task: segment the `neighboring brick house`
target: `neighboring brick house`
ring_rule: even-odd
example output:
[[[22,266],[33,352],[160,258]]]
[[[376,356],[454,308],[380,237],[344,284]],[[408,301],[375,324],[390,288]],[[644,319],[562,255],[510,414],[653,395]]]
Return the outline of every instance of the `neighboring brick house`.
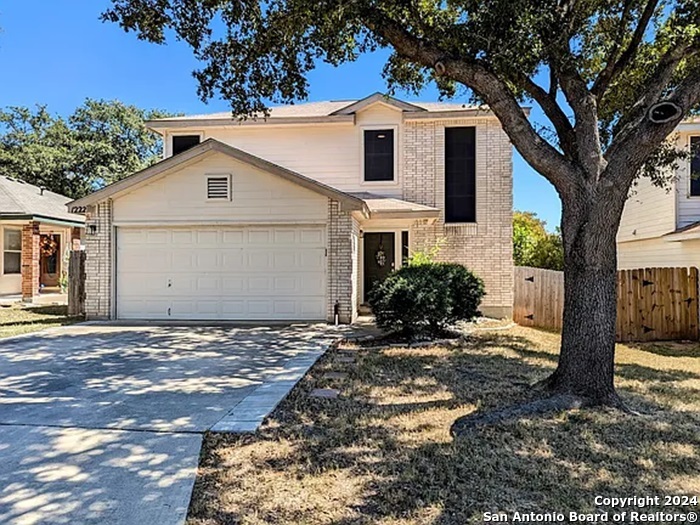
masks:
[[[485,314],[500,317],[511,315],[513,279],[512,246],[512,148],[496,117],[487,110],[448,103],[407,103],[378,93],[358,101],[329,101],[273,108],[266,119],[238,121],[225,113],[149,121],[149,127],[164,136],[164,161],[71,204],[88,209],[86,307],[90,318],[245,320],[332,320],[336,310],[342,322],[354,321],[370,287],[415,252],[441,245],[438,259],[462,263],[485,280],[487,294],[481,308]]]
[[[0,176],[0,253],[0,297],[17,297],[26,302],[33,302],[41,292],[60,292],[61,277],[67,273],[67,253],[72,249],[79,249],[84,219],[83,215],[70,213],[66,209],[66,205],[71,199],[16,179]]]

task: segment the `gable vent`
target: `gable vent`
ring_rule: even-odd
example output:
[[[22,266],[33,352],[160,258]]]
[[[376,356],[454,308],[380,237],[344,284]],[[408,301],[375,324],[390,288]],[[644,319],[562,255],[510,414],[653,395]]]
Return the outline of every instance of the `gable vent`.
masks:
[[[230,181],[230,177],[226,176],[212,176],[207,178],[207,199],[214,200],[231,200]]]

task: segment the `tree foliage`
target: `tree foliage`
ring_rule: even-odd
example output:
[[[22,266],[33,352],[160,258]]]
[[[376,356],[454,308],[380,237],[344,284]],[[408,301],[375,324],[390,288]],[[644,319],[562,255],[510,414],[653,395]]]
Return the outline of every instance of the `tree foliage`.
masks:
[[[52,115],[44,105],[35,108],[11,107],[0,111],[0,174],[20,179],[70,197],[77,198],[105,185],[118,180],[157,161],[162,153],[162,142],[158,136],[145,128],[145,120],[170,116],[164,112],[156,110],[145,110],[116,101],[93,100],[88,99],[67,118]]]
[[[526,266],[556,270],[563,270],[564,262],[563,245],[559,229],[553,233],[546,231],[546,222],[538,218],[534,212],[525,212],[515,211],[513,218],[513,254],[515,266]]]

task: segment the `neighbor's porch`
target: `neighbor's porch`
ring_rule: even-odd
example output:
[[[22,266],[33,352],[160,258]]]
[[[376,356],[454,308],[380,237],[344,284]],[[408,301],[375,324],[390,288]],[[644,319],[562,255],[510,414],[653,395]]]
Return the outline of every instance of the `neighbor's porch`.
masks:
[[[62,287],[68,270],[68,255],[71,250],[80,249],[81,226],[61,221],[39,220],[0,220],[0,250],[2,254],[0,261],[0,301],[5,304],[20,301],[34,303],[44,303],[66,302]]]

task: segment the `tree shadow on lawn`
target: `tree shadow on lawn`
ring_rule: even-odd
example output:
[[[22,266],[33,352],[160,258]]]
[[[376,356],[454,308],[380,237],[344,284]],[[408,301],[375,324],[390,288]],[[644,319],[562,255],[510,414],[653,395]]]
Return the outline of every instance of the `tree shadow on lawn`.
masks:
[[[700,358],[700,344],[696,341],[676,342],[672,340],[667,342],[641,343],[629,343],[626,345],[638,351],[646,352],[665,357],[691,357]]]
[[[528,400],[536,395],[530,385],[550,373],[557,355],[537,349],[526,337],[482,334],[457,349],[390,349],[382,351],[356,350],[357,364],[338,363],[337,352],[327,355],[286,400],[259,434],[251,437],[211,436],[206,440],[202,466],[190,512],[190,524],[233,523],[380,524],[424,524],[455,525],[482,521],[484,511],[521,512],[594,511],[594,496],[660,495],[697,492],[700,487],[700,417],[696,389],[679,385],[698,376],[684,371],[658,371],[638,365],[618,366],[621,393],[633,407],[643,407],[655,415],[637,417],[606,410],[583,410],[555,416],[519,420],[477,430],[454,443],[447,431],[455,418],[477,409],[492,409]],[[670,410],[665,388],[674,388],[676,398],[694,397],[692,412]],[[310,389],[340,385],[344,397],[335,401],[309,398]],[[324,372],[349,371],[349,379],[338,384],[323,377]],[[666,507],[665,511],[689,509]]]

